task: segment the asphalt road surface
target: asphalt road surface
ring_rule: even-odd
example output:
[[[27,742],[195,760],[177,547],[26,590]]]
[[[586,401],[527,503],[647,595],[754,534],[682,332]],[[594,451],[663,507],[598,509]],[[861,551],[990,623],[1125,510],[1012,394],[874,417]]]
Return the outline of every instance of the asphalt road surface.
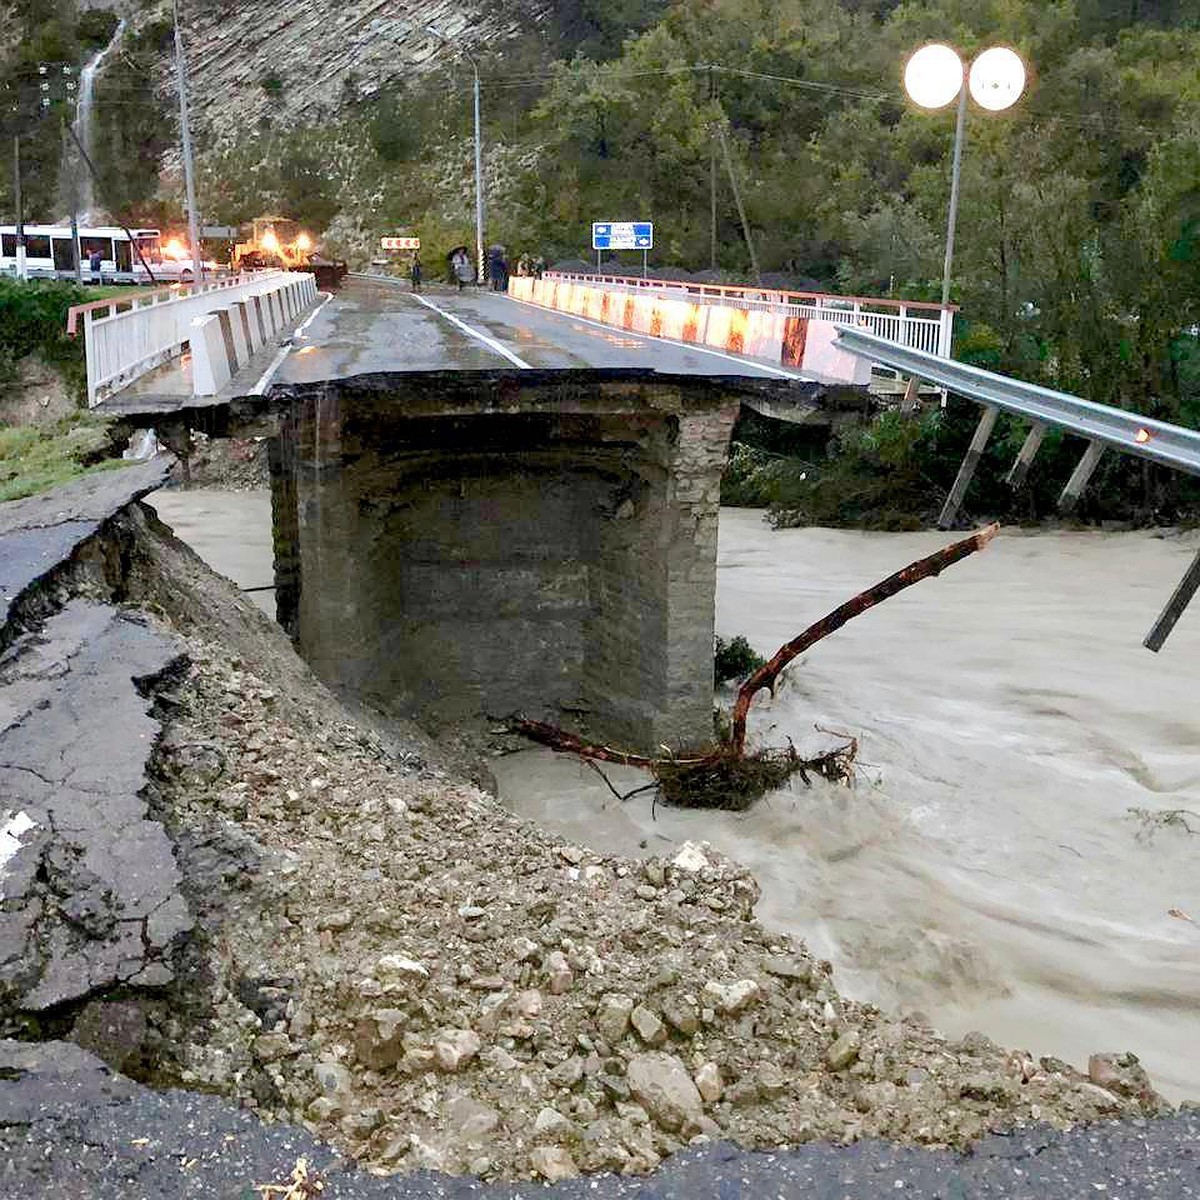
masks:
[[[376,371],[493,370],[500,368],[639,368],[679,374],[740,375],[763,378],[803,379],[799,373],[710,350],[632,334],[567,314],[551,312],[486,290],[429,286],[415,296],[407,283],[351,277],[305,328],[275,374],[273,383],[306,383]]]
[[[90,1054],[62,1042],[32,1044],[0,1041],[0,1199],[22,1200],[261,1200],[262,1185],[283,1184],[301,1156],[324,1185],[319,1200],[536,1200],[874,1200],[908,1196],[931,1200],[1085,1200],[1193,1200],[1200,1197],[1200,1112],[1163,1119],[1104,1124],[1061,1133],[1042,1128],[983,1139],[969,1155],[904,1147],[871,1140],[843,1148],[817,1143],[778,1153],[749,1153],[720,1142],[687,1150],[646,1178],[604,1176],[576,1179],[553,1186],[493,1184],[427,1173],[381,1179],[361,1172],[298,1127],[263,1124],[220,1098],[181,1091],[154,1092],[109,1071]],[[265,1194],[277,1200],[283,1189]]]

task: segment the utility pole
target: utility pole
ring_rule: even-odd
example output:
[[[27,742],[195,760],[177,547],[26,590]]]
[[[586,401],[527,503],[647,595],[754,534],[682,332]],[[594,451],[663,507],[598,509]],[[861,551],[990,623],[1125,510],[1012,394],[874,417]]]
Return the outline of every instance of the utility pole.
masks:
[[[710,268],[715,274],[717,267],[717,135],[715,121],[710,127]],[[715,112],[716,102],[716,88],[714,67],[711,63],[708,68],[709,80],[709,96],[710,106]]]
[[[180,125],[187,205],[188,209],[189,238],[193,252],[193,279],[198,284],[203,281],[202,255],[199,236],[199,220],[196,201],[193,155],[188,116],[185,61],[178,0],[173,0],[173,8],[177,85],[179,93]]]
[[[70,183],[70,197],[69,201],[72,254],[74,261],[75,282],[81,287],[83,283],[83,276],[80,239],[77,213],[79,196],[78,175],[78,168],[69,171]],[[64,114],[61,125],[63,153],[63,162],[67,161],[69,154],[68,131],[68,123]],[[70,156],[73,163],[75,156]]]
[[[967,110],[968,87],[965,79],[960,92],[957,111],[956,128],[953,152],[951,194],[949,210],[945,251],[942,294],[943,312],[949,303],[951,285],[955,232],[960,188],[961,166]]]
[[[718,127],[727,170],[729,175],[739,216],[741,222],[753,273],[756,283],[761,283],[760,271],[752,237],[730,151],[724,124],[720,123]]]
[[[14,195],[16,211],[16,267],[17,277],[23,280],[27,279],[27,274],[23,209],[20,151],[20,134],[14,134],[13,142],[15,179],[14,184]]]
[[[484,275],[484,218],[482,172],[481,95],[480,79],[477,64],[473,56],[469,55],[474,75],[474,140],[477,261],[477,279],[482,286]]]

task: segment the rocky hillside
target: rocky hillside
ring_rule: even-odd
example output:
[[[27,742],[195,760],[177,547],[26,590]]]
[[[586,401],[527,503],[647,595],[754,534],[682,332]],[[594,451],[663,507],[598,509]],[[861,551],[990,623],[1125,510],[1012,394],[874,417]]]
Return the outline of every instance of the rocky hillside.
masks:
[[[318,0],[280,4],[267,0],[201,0],[182,6],[190,71],[191,96],[197,124],[211,144],[242,133],[265,116],[282,125],[312,120],[319,110],[334,110],[348,99],[373,95],[386,80],[443,65],[458,56],[465,72],[470,69],[464,50],[478,56],[535,30],[551,7],[542,0],[522,0],[505,6],[484,0],[414,0],[406,5],[390,0]],[[170,18],[170,4],[163,4],[159,13],[147,15]],[[430,32],[431,26],[454,45],[446,46]]]

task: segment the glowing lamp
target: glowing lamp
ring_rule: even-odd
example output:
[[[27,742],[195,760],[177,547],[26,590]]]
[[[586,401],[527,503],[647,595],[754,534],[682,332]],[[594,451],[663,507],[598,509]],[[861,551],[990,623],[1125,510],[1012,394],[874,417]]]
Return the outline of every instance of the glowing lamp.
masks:
[[[1143,427],[1137,431],[1135,438],[1135,442],[1139,444],[1145,444],[1149,442],[1152,436],[1149,430]]]
[[[983,108],[990,111],[1001,111],[1014,105],[1023,92],[1026,80],[1026,71],[1023,61],[1014,51],[1006,47],[993,47],[981,53],[974,61],[970,69],[968,84],[971,97]]]
[[[909,97],[919,106],[931,109],[941,108],[953,101],[958,95],[963,83],[964,69],[961,58],[951,47],[937,42],[920,48],[909,59],[904,70],[904,86]]]
[[[296,248],[302,252],[308,252],[312,247],[312,241],[310,237],[307,233],[301,231],[296,240]]]

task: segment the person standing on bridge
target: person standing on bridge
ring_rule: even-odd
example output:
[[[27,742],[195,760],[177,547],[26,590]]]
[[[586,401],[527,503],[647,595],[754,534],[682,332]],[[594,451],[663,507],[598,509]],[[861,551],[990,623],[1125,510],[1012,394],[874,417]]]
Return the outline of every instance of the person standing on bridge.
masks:
[[[465,247],[460,247],[451,253],[450,259],[452,274],[457,283],[460,292],[466,284],[475,282],[475,272],[468,252]]]
[[[413,292],[418,292],[421,290],[422,278],[422,264],[419,255],[414,255],[410,270],[411,287]]]

